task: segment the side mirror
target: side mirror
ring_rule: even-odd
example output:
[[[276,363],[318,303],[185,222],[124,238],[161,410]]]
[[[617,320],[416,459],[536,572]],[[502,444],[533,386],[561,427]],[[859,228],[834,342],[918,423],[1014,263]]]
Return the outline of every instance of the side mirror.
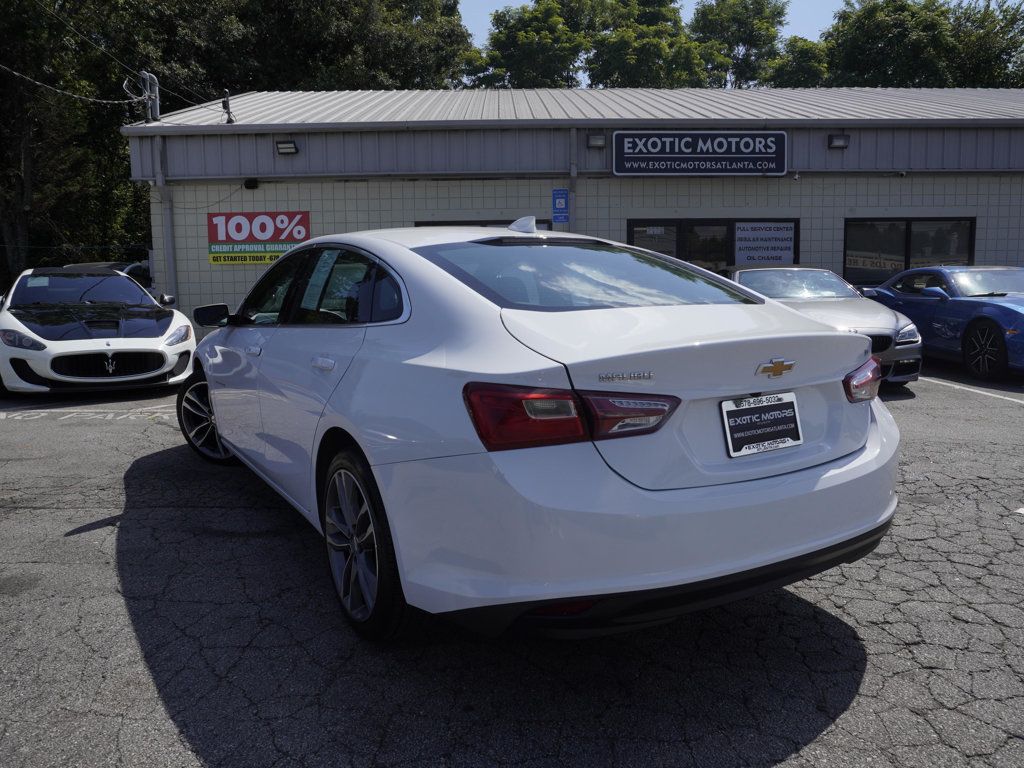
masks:
[[[158,301],[160,305],[165,306],[173,306],[176,300],[175,296],[166,294],[160,294]]]
[[[216,304],[197,307],[193,310],[193,319],[196,324],[202,327],[220,327],[227,324],[230,314],[230,310],[226,304]]]
[[[862,287],[858,289],[863,296],[870,299],[875,299],[879,296],[878,291],[874,288]]]
[[[948,301],[950,297],[942,288],[935,286],[922,288],[921,295],[924,297],[938,299],[943,302]]]

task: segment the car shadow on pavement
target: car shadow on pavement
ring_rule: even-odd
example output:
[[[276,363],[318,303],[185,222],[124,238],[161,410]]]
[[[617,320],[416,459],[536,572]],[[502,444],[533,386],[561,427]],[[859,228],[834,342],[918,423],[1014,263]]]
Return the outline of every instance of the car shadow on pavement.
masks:
[[[437,619],[424,619],[413,638],[389,647],[359,641],[340,616],[315,531],[256,477],[243,468],[207,466],[184,446],[137,458],[124,476],[126,500],[117,535],[117,564],[123,595],[152,682],[177,728],[203,765],[260,766],[422,763],[471,766],[528,763],[532,765],[689,764],[713,766],[770,765],[784,760],[826,730],[852,703],[866,668],[866,653],[856,631],[840,619],[786,590],[695,614],[657,629],[582,641],[513,637],[489,640],[468,636]],[[139,706],[152,693],[142,685]]]

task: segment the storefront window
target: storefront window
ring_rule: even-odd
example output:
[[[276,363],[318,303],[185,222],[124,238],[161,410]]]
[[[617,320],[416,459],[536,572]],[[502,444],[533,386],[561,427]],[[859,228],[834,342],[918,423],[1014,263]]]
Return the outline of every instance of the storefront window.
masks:
[[[730,224],[706,223],[684,223],[682,240],[683,248],[682,259],[696,265],[715,272],[720,272],[731,264],[730,232]]]
[[[951,220],[949,221],[911,221],[910,268],[937,265],[966,265],[970,263],[971,220]]]
[[[915,267],[943,265],[964,265],[973,263],[973,220],[969,219],[900,219],[896,220],[883,219],[879,220],[847,220],[845,233],[844,276],[848,281],[857,285],[878,285],[902,270]]]
[[[631,244],[672,257],[677,257],[677,227],[673,222],[664,224],[652,224],[638,225],[633,228]]]
[[[853,284],[877,285],[904,268],[906,241],[906,221],[849,221],[846,226],[846,250],[844,258],[845,278]]]
[[[729,273],[733,267],[757,265],[770,266],[786,266],[798,263],[799,221],[792,219],[759,219],[649,220],[629,220],[627,228],[627,237],[630,244],[677,258],[718,273]]]

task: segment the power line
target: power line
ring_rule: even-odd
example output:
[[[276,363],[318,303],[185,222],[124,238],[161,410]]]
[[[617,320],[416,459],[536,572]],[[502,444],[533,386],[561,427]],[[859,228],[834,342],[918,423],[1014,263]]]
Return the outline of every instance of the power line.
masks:
[[[58,20],[72,32],[118,64],[127,71],[137,77],[141,77],[141,73],[126,64],[97,42],[81,32],[62,16],[56,13],[39,0],[32,0],[36,5],[48,14]],[[221,110],[192,101],[166,86],[161,86],[163,90],[193,106],[216,112],[220,114]],[[211,101],[205,99],[185,83],[181,83],[182,87],[191,93],[202,101]]]
[[[36,85],[62,95],[86,102],[109,105],[114,105],[131,104],[146,100],[147,96],[139,96],[128,99],[123,99],[115,100],[94,98],[66,91],[36,80],[28,76],[14,70],[0,63],[0,69]]]

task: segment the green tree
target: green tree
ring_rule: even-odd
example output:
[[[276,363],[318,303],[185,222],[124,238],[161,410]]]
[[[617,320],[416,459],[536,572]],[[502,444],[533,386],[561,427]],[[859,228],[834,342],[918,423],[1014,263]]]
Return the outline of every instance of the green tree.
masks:
[[[589,44],[585,31],[571,28],[563,15],[563,9],[557,0],[536,0],[531,4],[505,8],[492,13],[492,26],[484,56],[485,71],[474,79],[474,84],[492,87],[542,88],[579,87],[583,53]]]
[[[950,22],[955,46],[951,54],[952,84],[963,87],[1024,87],[1024,2],[997,2],[958,2],[950,8]]]
[[[4,66],[66,92],[108,99],[127,98],[120,84],[136,70],[148,69],[160,77],[163,112],[219,97],[225,87],[233,92],[252,90],[393,88],[440,88],[457,86],[474,51],[454,0],[294,0],[287,4],[253,0],[152,0],[146,4],[121,0],[9,0],[0,16]],[[55,93],[0,69],[0,245],[0,287],[25,266],[121,257],[120,247],[149,240],[148,191],[129,181],[127,144],[117,129],[141,117],[137,106],[89,103]],[[84,249],[98,245],[114,245],[110,251]]]
[[[762,80],[769,61],[777,59],[779,55],[778,42],[788,6],[788,0],[698,0],[689,27],[693,39],[701,44],[710,84],[721,87],[750,87]]]
[[[820,87],[826,84],[828,73],[826,48],[824,44],[797,36],[792,36],[786,39],[781,56],[769,62],[766,66],[762,83],[773,87],[788,88]]]
[[[74,99],[30,82],[7,71],[0,71],[0,232],[3,250],[0,273],[0,288],[26,266],[68,260],[121,258],[120,249],[76,251],[76,245],[127,244],[146,239],[148,227],[144,192],[128,182],[127,149],[117,130],[127,119],[137,119],[137,113],[126,105],[93,103]],[[86,97],[115,100],[127,98],[120,86],[124,77],[118,65],[99,53],[91,44],[75,35],[61,20],[43,11],[35,3],[11,2],[0,16],[0,38],[5,40],[3,63],[8,68],[49,86]],[[100,11],[95,2],[76,5],[79,16]]]
[[[665,88],[703,86],[706,80],[698,48],[686,32],[678,8],[672,0],[624,0],[607,9],[601,28],[593,34],[590,53],[585,61],[590,85],[602,87],[652,87]]]
[[[862,0],[858,3],[847,0],[845,6],[836,13],[835,23],[822,35],[828,51],[829,84],[837,86],[903,87],[948,87],[955,78],[955,66],[952,61],[956,45],[948,7],[937,0]]]

